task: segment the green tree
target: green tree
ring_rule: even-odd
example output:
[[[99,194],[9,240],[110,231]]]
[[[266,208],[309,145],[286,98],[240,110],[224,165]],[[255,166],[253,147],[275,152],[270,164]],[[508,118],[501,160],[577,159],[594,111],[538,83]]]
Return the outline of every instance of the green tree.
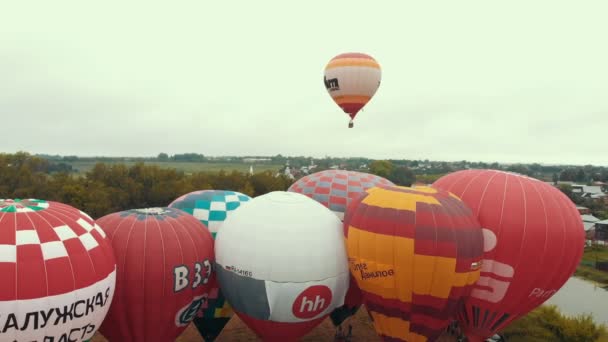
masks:
[[[404,186],[410,186],[416,181],[416,177],[410,169],[405,166],[401,166],[397,167],[394,167],[391,173],[388,178],[391,181],[397,185]]]
[[[162,162],[166,162],[169,161],[169,157],[167,153],[159,153],[157,157],[157,160]]]
[[[561,191],[569,198],[574,202],[576,203],[578,200],[578,198],[572,190],[572,186],[569,184],[567,184],[563,183],[565,184],[560,184],[558,185],[558,189]]]
[[[282,175],[277,176],[273,175],[270,171],[266,171],[257,173],[250,177],[251,188],[252,187],[254,191],[254,196],[258,196],[273,191],[286,191],[291,183],[291,181]]]
[[[374,174],[378,176],[386,178],[390,177],[390,176],[393,171],[394,167],[393,163],[387,160],[376,160],[370,163],[370,173]]]
[[[583,168],[579,168],[576,170],[575,181],[580,182],[587,182],[588,178]]]

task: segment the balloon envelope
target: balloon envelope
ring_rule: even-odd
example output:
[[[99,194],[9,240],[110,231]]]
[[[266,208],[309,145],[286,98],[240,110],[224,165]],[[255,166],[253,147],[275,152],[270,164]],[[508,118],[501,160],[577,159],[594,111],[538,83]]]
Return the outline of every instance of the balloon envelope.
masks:
[[[324,206],[303,195],[290,192],[275,191],[253,199],[230,215],[224,223],[216,238],[216,272],[222,291],[239,317],[265,341],[289,341],[298,339],[318,324],[335,308],[342,305],[348,284],[349,273],[340,220]]]
[[[302,177],[291,185],[288,190],[290,192],[295,192],[303,194],[313,199],[327,207],[343,220],[345,211],[351,201],[359,196],[366,190],[372,187],[382,185],[394,185],[392,182],[382,177],[367,173],[354,171],[342,170],[324,170]]]
[[[477,340],[488,337],[544,302],[562,287],[575,270],[582,256],[584,243],[584,228],[579,214],[571,200],[554,187],[535,179],[516,174],[493,170],[467,170],[451,173],[437,180],[432,186],[455,193],[473,210],[483,228],[484,240],[484,258],[481,276],[459,316],[459,320],[470,339]]]
[[[381,68],[377,61],[372,57],[363,53],[343,53],[332,58],[326,66],[324,73],[324,81],[326,89],[336,104],[342,108],[353,120],[357,114],[370,100],[374,95],[379,87],[381,80]]]
[[[363,194],[365,190],[378,185],[394,185],[392,182],[382,177],[367,173],[354,171],[342,170],[324,170],[303,177],[294,183],[289,187],[288,191],[304,194],[322,204],[331,210],[342,220],[346,209],[352,200]],[[361,305],[363,300],[362,295],[354,279],[351,277],[349,286],[345,301],[343,306],[337,308],[330,315],[333,325],[338,326],[349,317],[354,315],[358,310]]]
[[[180,210],[172,208],[148,208],[128,210],[107,215],[97,220],[110,239],[116,256],[118,273],[115,297],[107,317],[100,330],[103,335],[111,341],[121,342],[140,341],[174,341],[192,320],[206,299],[212,270],[213,256],[213,243],[211,235],[200,222],[190,215]]]
[[[180,197],[171,203],[169,207],[180,209],[192,215],[207,227],[214,238],[226,218],[243,203],[250,201],[250,197],[239,192],[222,190],[202,190],[189,193]],[[210,291],[206,303],[203,303],[201,310],[194,319],[194,323],[202,337],[207,341],[212,341],[218,336],[233,314],[233,310],[225,299],[216,280],[210,284]]]
[[[114,295],[116,264],[111,247],[104,233],[91,217],[77,209],[62,203],[32,199],[22,200],[0,199],[0,302],[0,323],[2,340],[31,341],[82,341],[92,338],[106,316]]]
[[[460,300],[468,295],[479,276],[483,245],[483,239],[480,227],[473,214],[459,199],[445,191],[440,191],[427,187],[414,188],[382,186],[369,189],[347,209],[344,226],[351,273],[359,285],[365,299],[365,305],[373,320],[376,331],[385,341],[434,341],[445,330],[456,311]]]

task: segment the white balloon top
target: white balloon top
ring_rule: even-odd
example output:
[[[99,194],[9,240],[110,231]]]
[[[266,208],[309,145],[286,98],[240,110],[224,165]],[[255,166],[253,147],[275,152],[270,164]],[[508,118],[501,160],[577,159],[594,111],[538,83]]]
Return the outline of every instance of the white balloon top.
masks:
[[[275,191],[255,198],[243,204],[226,219],[215,240],[216,262],[222,267],[231,267],[241,274],[250,274],[251,278],[281,282],[305,282],[330,278],[349,272],[341,221],[328,209],[314,200],[302,194],[291,192]]]

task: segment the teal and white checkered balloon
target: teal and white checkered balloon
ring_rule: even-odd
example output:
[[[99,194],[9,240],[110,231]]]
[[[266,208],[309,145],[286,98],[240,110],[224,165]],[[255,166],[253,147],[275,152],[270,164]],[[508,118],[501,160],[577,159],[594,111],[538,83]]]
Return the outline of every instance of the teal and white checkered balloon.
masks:
[[[214,239],[219,228],[231,211],[235,210],[243,203],[251,200],[251,197],[239,192],[222,190],[203,190],[196,191],[183,195],[172,202],[169,207],[180,209],[192,215],[207,226]]]

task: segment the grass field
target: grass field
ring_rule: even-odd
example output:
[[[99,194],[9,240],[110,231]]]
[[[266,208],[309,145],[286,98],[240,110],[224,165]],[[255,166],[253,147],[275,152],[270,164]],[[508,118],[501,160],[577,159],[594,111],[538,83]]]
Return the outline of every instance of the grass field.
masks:
[[[229,172],[235,170],[241,172],[248,172],[250,167],[253,166],[254,173],[260,172],[268,170],[275,171],[279,170],[283,166],[278,164],[263,163],[253,164],[234,162],[236,163],[224,163],[202,162],[145,162],[144,165],[155,165],[164,168],[173,168],[186,173],[207,172],[217,172],[221,170],[224,170]],[[75,169],[77,173],[83,174],[92,169],[97,162],[95,161],[77,161],[68,163]],[[129,167],[135,165],[137,162],[103,162],[106,164],[123,164]]]
[[[586,247],[584,253],[583,258],[581,258],[585,261],[608,261],[608,247],[606,246],[596,245],[592,247]]]
[[[608,287],[608,272],[601,271],[592,267],[580,264],[577,268],[575,275],[585,279],[593,281],[599,283],[601,286]],[[584,262],[608,261],[608,247],[604,246],[599,246],[598,245],[591,247],[586,247],[582,260]]]

